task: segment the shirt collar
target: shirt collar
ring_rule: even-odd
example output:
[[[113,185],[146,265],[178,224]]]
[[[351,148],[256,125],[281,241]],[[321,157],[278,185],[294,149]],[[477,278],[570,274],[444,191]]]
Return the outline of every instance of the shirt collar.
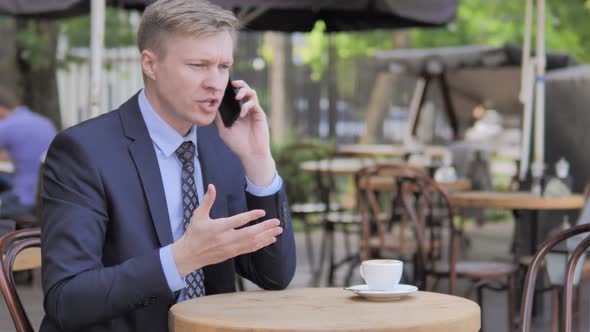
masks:
[[[188,134],[184,137],[180,134],[164,120],[160,116],[153,108],[146,97],[144,88],[142,89],[138,97],[138,101],[141,113],[147,127],[150,137],[155,144],[162,152],[166,157],[170,157],[184,141],[192,141],[196,148],[197,146],[197,136],[196,134],[197,126],[193,125]],[[195,149],[195,155],[198,156],[198,149]]]

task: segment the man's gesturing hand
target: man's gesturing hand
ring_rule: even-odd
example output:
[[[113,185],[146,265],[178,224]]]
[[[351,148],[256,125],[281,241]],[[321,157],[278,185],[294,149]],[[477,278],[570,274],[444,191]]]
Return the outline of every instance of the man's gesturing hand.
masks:
[[[216,194],[214,185],[209,185],[201,203],[194,213],[184,235],[179,240],[172,244],[172,253],[179,273],[183,277],[189,273],[204,266],[214,264],[242,254],[252,252],[276,242],[276,236],[282,233],[282,228],[278,227],[281,222],[277,219],[270,219],[251,226],[240,228],[251,221],[261,218],[265,215],[265,210],[253,210],[226,218],[214,219],[209,218],[211,208],[215,200]]]

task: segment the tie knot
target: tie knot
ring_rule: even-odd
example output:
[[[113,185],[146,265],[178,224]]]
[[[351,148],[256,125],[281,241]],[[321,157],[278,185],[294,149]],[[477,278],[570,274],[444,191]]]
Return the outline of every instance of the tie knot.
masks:
[[[183,165],[188,164],[192,164],[194,161],[195,151],[195,147],[192,141],[185,141],[177,148],[176,153],[178,157]]]

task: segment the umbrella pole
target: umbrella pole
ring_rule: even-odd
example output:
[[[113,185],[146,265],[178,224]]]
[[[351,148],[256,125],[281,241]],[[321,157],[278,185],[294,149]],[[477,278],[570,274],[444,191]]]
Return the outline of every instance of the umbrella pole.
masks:
[[[529,162],[532,120],[532,95],[533,91],[532,86],[534,78],[532,75],[534,71],[530,59],[532,32],[532,22],[533,0],[526,0],[524,41],[522,53],[522,59],[521,64],[522,68],[521,79],[521,86],[519,98],[524,107],[523,114],[521,152],[520,161],[519,178],[522,182],[525,178]]]
[[[545,46],[544,40],[545,36],[544,28],[545,18],[545,0],[538,0],[537,7],[538,5],[537,24],[537,38],[536,45],[537,51],[535,64],[536,66],[535,117],[535,138],[534,161],[533,167],[535,171],[533,175],[542,176],[544,168],[545,156],[544,146],[545,122],[545,69],[546,65]]]
[[[100,108],[102,81],[102,63],[104,48],[105,7],[105,0],[91,0],[91,63],[89,101],[89,106],[91,117],[94,117],[102,113]]]
[[[521,159],[519,173],[519,180],[524,182],[529,165],[529,161],[531,146],[531,141],[533,118],[533,84],[535,73],[534,68],[535,64],[534,61],[529,61],[527,65],[528,69],[522,68],[527,74],[526,82],[522,93],[526,96],[524,101],[523,122],[522,136],[521,153]]]

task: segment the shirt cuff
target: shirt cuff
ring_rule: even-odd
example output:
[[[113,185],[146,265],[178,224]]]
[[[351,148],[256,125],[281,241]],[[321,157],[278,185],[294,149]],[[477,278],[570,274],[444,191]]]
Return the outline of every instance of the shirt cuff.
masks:
[[[171,250],[171,245],[169,245],[164,247],[160,248],[159,253],[161,263],[165,276],[166,280],[171,291],[174,292],[178,291],[186,287],[185,283],[183,279],[178,272]]]
[[[249,180],[247,176],[245,177],[247,185],[246,190],[252,195],[261,197],[273,195],[277,193],[281,189],[283,182],[282,178],[276,172],[272,182],[269,186],[264,187],[256,185]]]

